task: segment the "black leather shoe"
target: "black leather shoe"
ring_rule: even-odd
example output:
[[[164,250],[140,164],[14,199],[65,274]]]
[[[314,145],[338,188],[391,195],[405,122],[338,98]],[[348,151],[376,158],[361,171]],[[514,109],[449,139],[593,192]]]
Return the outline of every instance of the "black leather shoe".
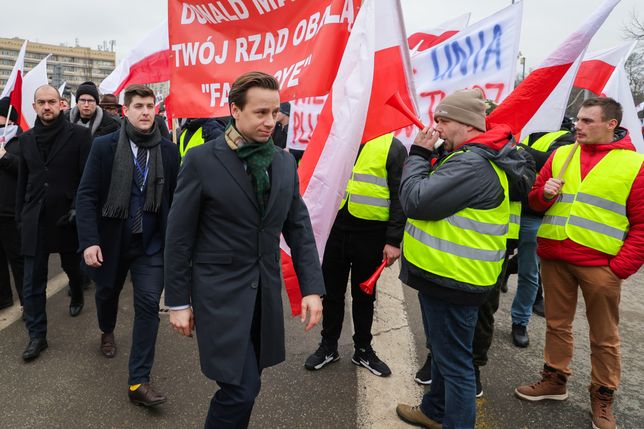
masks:
[[[78,301],[77,301],[73,299],[72,300],[69,307],[69,314],[71,317],[75,317],[79,315],[81,312],[84,306],[84,301],[82,298]]]
[[[533,313],[536,314],[541,317],[545,317],[545,311],[544,302],[545,301],[541,300],[536,302],[533,305]]]
[[[48,347],[47,342],[45,338],[35,338],[30,340],[27,347],[23,353],[22,357],[24,361],[31,361],[39,357],[40,353]]]
[[[529,345],[529,339],[527,331],[527,327],[522,325],[512,324],[512,337],[514,345],[518,347],[524,348]]]
[[[128,389],[128,393],[129,399],[133,404],[149,407],[161,404],[167,401],[166,396],[155,391],[149,383],[145,383],[140,385],[140,387],[134,391]]]

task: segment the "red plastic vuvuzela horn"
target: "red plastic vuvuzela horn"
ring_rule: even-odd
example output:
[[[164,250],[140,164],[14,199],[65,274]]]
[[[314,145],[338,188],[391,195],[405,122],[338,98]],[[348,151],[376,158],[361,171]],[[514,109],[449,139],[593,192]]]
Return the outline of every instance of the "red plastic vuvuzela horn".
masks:
[[[359,287],[360,287],[362,291],[369,295],[373,295],[376,283],[387,264],[387,260],[385,259],[372,275],[364,282],[360,283]]]
[[[386,102],[386,104],[394,108],[403,114],[409,119],[418,127],[422,130],[425,126],[416,116],[413,112],[404,102],[399,92],[397,90]]]

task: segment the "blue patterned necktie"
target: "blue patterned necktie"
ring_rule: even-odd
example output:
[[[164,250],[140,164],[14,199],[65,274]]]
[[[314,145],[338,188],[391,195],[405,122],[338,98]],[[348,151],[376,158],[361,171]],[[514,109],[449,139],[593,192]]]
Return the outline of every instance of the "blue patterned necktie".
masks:
[[[134,179],[137,186],[141,191],[143,195],[143,200],[145,199],[144,188],[146,178],[147,162],[147,156],[148,150],[140,147],[138,149],[136,163],[134,170]],[[142,233],[142,226],[143,208],[144,202],[137,207],[133,217],[132,228],[132,233]]]

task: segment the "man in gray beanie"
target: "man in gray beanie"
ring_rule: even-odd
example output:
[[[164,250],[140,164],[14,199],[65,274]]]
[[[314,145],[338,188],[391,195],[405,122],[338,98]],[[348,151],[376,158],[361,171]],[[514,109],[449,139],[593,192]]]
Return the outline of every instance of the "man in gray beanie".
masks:
[[[530,186],[522,183],[530,174],[528,162],[516,155],[515,145],[508,125],[486,125],[484,98],[479,90],[458,91],[442,99],[434,114],[436,124],[434,128],[425,128],[417,135],[403,170],[399,200],[408,219],[404,235],[400,280],[418,291],[432,353],[431,368],[432,390],[425,394],[419,407],[399,404],[396,410],[400,418],[409,423],[429,428],[449,427],[474,428],[476,415],[476,391],[472,346],[479,306],[498,282],[505,256],[510,217],[510,191],[522,184],[524,190]],[[437,150],[436,145],[440,137],[445,143]]]
[[[99,105],[99,94],[98,89],[92,81],[82,82],[76,92],[76,99],[77,105],[64,113],[71,123],[79,125],[89,129],[93,138],[112,133],[120,128],[120,123],[117,119],[104,111]]]

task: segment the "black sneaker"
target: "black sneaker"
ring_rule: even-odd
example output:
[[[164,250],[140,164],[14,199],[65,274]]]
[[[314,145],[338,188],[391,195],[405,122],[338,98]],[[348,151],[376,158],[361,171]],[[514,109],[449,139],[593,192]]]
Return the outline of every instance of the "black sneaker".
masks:
[[[432,380],[431,375],[431,354],[428,354],[426,360],[424,364],[415,375],[414,381],[422,385],[427,385],[431,384]]]
[[[545,310],[544,303],[543,299],[542,299],[535,302],[532,309],[534,314],[545,318]]]
[[[475,372],[476,392],[476,398],[479,398],[483,396],[483,390],[480,378],[480,371],[478,366],[475,366]]]
[[[373,349],[370,347],[366,349],[356,349],[351,362],[358,366],[362,366],[366,368],[374,374],[378,376],[385,377],[390,375],[391,371],[387,364],[380,360]]]
[[[512,324],[512,335],[513,343],[515,346],[523,348],[528,347],[529,343],[529,337],[527,332],[527,328],[528,327],[516,324]]]
[[[339,353],[335,350],[329,350],[324,344],[320,344],[319,348],[313,354],[308,357],[305,363],[305,368],[312,371],[321,369],[327,365],[334,362],[338,361],[340,358]]]

